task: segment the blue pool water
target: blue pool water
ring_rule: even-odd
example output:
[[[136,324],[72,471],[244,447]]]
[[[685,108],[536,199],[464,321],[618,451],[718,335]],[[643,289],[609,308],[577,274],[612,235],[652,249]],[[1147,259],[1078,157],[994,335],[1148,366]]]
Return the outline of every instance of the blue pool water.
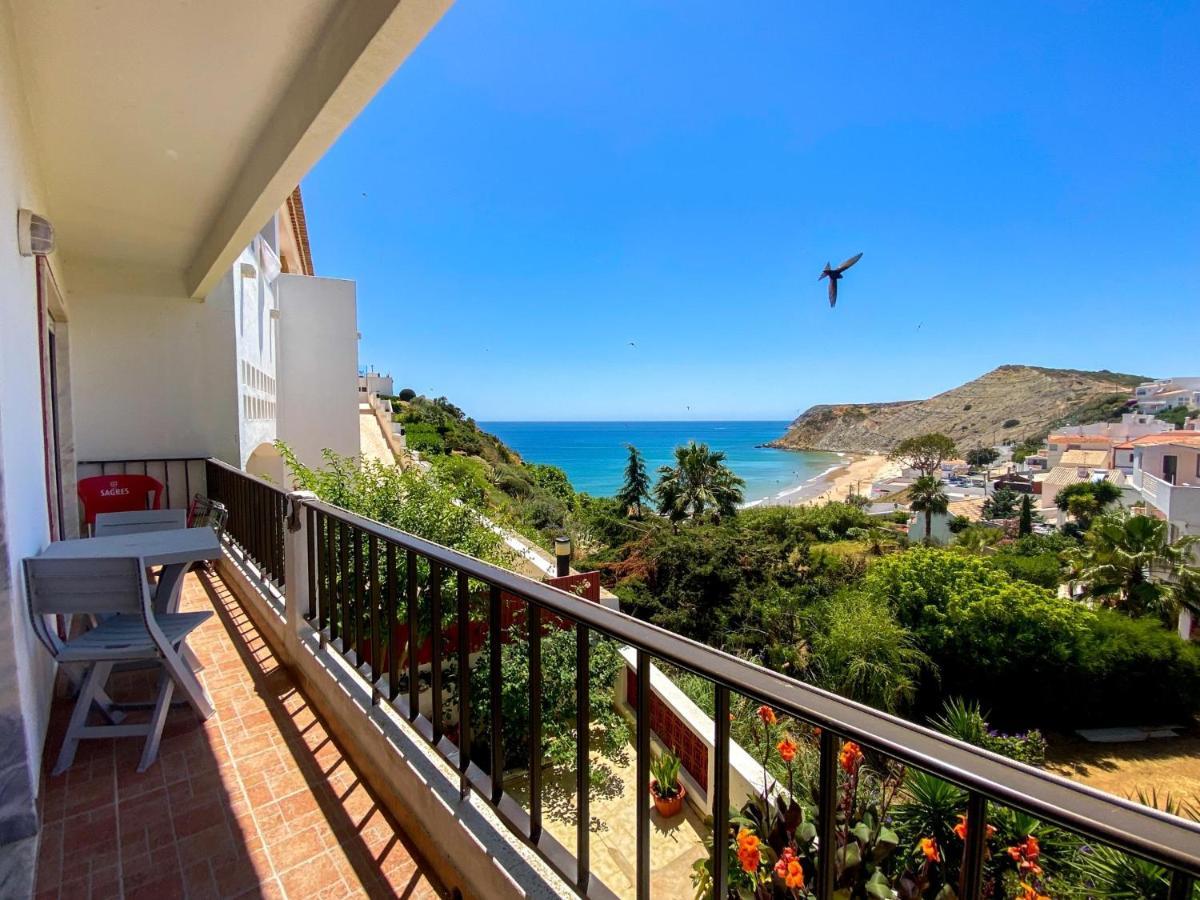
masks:
[[[782,421],[731,421],[695,422],[667,421],[659,422],[479,422],[480,427],[500,438],[527,461],[561,466],[577,490],[600,496],[610,496],[620,487],[627,458],[626,445],[632,443],[642,452],[652,477],[659,466],[673,462],[673,448],[692,439],[727,453],[727,464],[746,481],[745,500],[751,502],[776,498],[837,466],[842,459],[837,453],[770,449],[758,446],[783,434],[789,423]]]

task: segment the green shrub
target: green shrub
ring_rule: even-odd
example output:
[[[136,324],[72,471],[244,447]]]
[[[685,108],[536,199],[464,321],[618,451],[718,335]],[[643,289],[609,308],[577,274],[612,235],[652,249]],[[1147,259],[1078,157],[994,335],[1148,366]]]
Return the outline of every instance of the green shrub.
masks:
[[[496,486],[505,493],[514,498],[525,498],[533,495],[534,491],[533,485],[524,475],[519,468],[512,466],[506,466],[497,473],[496,480]]]
[[[1095,611],[1044,588],[1013,578],[986,559],[936,548],[918,548],[880,560],[873,565],[862,583],[865,594],[892,605],[899,621],[915,634],[918,644],[940,670],[942,685],[991,709],[999,721],[1024,727],[1035,723],[1064,729],[1088,724],[1109,725],[1177,718],[1188,719],[1200,702],[1200,650],[1151,620],[1135,621],[1107,611]],[[938,697],[940,686],[925,679],[924,706]]]
[[[812,636],[810,669],[820,686],[888,712],[899,712],[915,698],[922,668],[928,666],[929,659],[917,649],[911,633],[898,622],[889,606],[858,593],[844,592],[825,604],[817,627]]]
[[[1109,709],[1120,712],[1113,720],[1122,724],[1143,723],[1181,723],[1190,721],[1200,703],[1200,647],[1180,639],[1174,631],[1165,628],[1152,618],[1133,619],[1116,611],[1101,609],[1096,612],[1094,622],[1080,648],[1080,664],[1062,690],[1070,692],[1063,698],[1069,705],[1100,710]]]
[[[436,456],[431,459],[431,463],[438,478],[453,489],[462,500],[482,508],[490,488],[489,466],[479,459],[459,456]]]
[[[549,764],[573,763],[576,746],[575,733],[576,684],[578,676],[576,635],[574,630],[552,629],[547,630],[541,641],[542,667],[542,755]],[[529,759],[529,645],[521,627],[514,626],[516,640],[503,645],[501,652],[501,700],[503,743],[506,768],[525,768]],[[589,702],[592,748],[607,756],[619,754],[629,737],[628,726],[612,704],[616,672],[625,663],[612,641],[600,640],[592,644],[589,656],[590,689]],[[473,756],[487,770],[489,757],[491,696],[488,677],[489,655],[485,653],[479,655],[471,670],[471,691],[474,735]],[[606,774],[606,767],[593,762],[593,772],[599,767]]]
[[[1050,552],[1033,555],[1026,555],[1010,552],[1006,549],[1002,550],[989,558],[990,562],[1007,573],[1013,578],[1046,588],[1056,588],[1061,580],[1062,564],[1057,553]]]
[[[409,388],[403,388],[397,396],[400,401],[407,402],[412,401],[417,395],[413,389]]]
[[[1030,765],[1041,766],[1045,763],[1046,740],[1041,732],[1035,729],[1027,732],[1009,735],[999,733],[989,728],[988,723],[977,702],[954,698],[944,703],[943,712],[932,720],[931,724],[940,731],[955,738]]]
[[[412,450],[428,454],[439,454],[445,452],[445,445],[435,426],[426,423],[416,422],[411,422],[405,425],[405,432],[406,446]]]
[[[1002,427],[1006,429],[1015,427],[1020,424],[1019,419],[1014,418],[1010,418],[1003,423]]]

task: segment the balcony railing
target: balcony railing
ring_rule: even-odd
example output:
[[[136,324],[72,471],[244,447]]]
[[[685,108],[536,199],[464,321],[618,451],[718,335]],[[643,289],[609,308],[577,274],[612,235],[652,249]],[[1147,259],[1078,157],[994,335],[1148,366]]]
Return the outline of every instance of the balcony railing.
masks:
[[[229,513],[224,529],[227,534],[240,545],[247,555],[257,566],[263,578],[272,581],[281,588],[285,585],[284,547],[285,519],[287,508],[287,493],[259,478],[249,477],[246,473],[223,462],[209,458],[206,464],[206,478],[210,498],[225,504]]]
[[[1144,498],[1172,522],[1179,520],[1195,525],[1200,523],[1200,485],[1185,483],[1174,484],[1160,477],[1140,469],[1134,469],[1132,483],[1141,493]]]
[[[712,871],[717,898],[726,896],[730,797],[730,697],[734,692],[821,729],[817,827],[820,847],[835,847],[838,757],[842,741],[851,741],[956,784],[967,791],[967,820],[985,822],[989,803],[1013,807],[1169,869],[1171,900],[1190,899],[1194,880],[1200,876],[1200,826],[960,742],[932,730],[845,699],[557,589],[319,501],[299,500],[288,525],[282,492],[229,466],[209,461],[209,489],[230,507],[231,537],[272,570],[282,572],[282,556],[296,532],[303,534],[307,571],[306,604],[298,613],[369,684],[375,701],[390,704],[459,775],[461,794],[472,791],[493,807],[503,821],[585,896],[612,896],[591,872],[589,823],[589,655],[594,638],[607,638],[634,649],[637,665],[635,750],[637,777],[635,884],[638,898],[649,897],[651,824],[645,786],[649,784],[651,663],[658,659],[701,676],[713,685],[715,704]],[[548,625],[576,629],[576,849],[573,856],[542,827],[542,639]],[[528,644],[529,809],[521,806],[507,790],[503,747],[501,656],[506,630],[521,621]],[[470,756],[473,697],[469,673],[472,653],[487,653],[490,716],[488,759],[477,767]],[[963,858],[965,896],[979,896],[983,877],[986,830],[969,830]],[[820,898],[833,897],[835,854],[821,852],[815,888]],[[485,606],[486,640],[479,624],[478,606]]]

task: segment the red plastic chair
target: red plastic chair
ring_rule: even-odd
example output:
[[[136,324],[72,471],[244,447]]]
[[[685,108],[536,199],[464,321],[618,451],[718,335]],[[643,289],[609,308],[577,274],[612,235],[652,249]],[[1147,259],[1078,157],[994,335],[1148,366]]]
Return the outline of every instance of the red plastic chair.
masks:
[[[96,516],[101,513],[133,511],[147,509],[161,509],[163,485],[153,477],[135,474],[93,476],[79,480],[77,487],[78,495],[83,506],[85,523],[90,531],[94,525]]]

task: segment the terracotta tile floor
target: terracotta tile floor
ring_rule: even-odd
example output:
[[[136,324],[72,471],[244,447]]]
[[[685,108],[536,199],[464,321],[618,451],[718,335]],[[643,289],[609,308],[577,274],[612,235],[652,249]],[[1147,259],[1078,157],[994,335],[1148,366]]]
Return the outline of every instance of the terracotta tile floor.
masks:
[[[188,707],[176,707],[170,713],[157,763],[142,775],[136,772],[142,738],[82,741],[73,767],[61,777],[44,776],[41,797],[43,828],[36,897],[210,898],[215,897],[379,897],[426,898],[444,896],[444,891],[407,843],[397,824],[381,809],[230,592],[216,576],[189,574],[182,606],[188,610],[215,609],[216,614],[193,634],[190,644],[205,667],[203,677],[217,710],[202,724]],[[149,673],[128,673],[113,678],[112,693],[117,700],[152,697]],[[70,710],[68,701],[55,702],[46,751],[45,772],[52,768]]]

